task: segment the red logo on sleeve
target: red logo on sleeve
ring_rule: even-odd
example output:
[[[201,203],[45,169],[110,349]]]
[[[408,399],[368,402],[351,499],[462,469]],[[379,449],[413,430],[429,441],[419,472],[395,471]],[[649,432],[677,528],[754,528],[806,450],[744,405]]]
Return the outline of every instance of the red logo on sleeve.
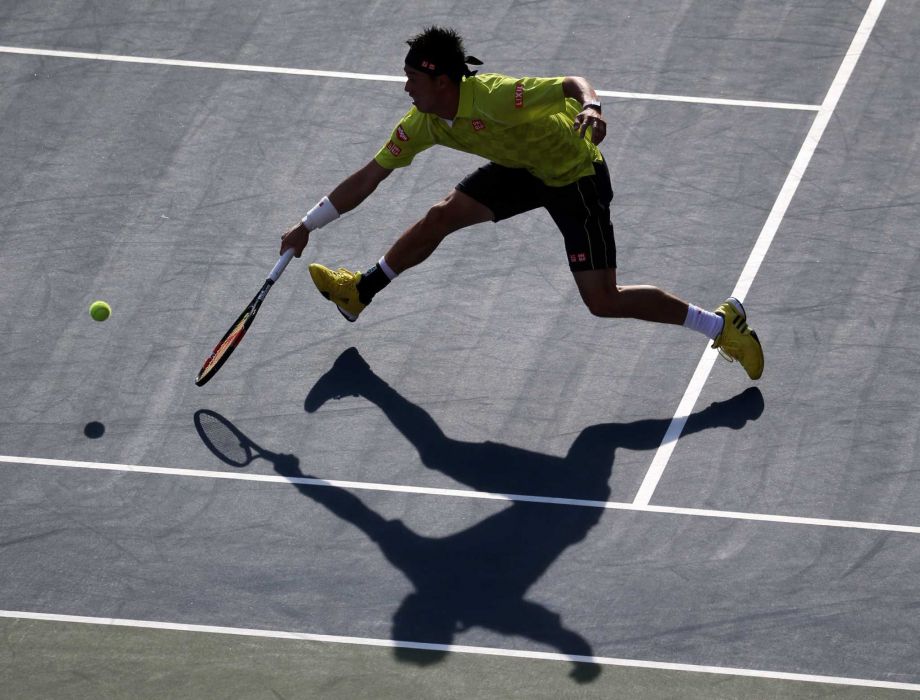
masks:
[[[482,130],[486,128],[485,124],[482,120],[478,119],[474,119],[471,123],[473,127],[477,132]]]
[[[522,83],[517,83],[515,86],[514,101],[514,105],[516,109],[523,108],[524,104],[524,87]]]
[[[391,139],[386,146],[387,150],[389,150],[393,156],[399,157],[401,151],[401,147],[397,146]]]
[[[408,142],[410,140],[408,136],[402,126],[403,125],[397,125],[396,132],[398,139],[404,142]]]

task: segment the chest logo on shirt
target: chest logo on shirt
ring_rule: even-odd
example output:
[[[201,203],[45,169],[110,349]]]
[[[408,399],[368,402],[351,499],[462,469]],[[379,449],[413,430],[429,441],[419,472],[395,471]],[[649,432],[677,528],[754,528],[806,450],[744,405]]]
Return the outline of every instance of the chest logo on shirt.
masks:
[[[394,156],[398,157],[401,152],[401,148],[398,146],[391,140],[388,143],[386,147],[392,154]]]
[[[471,123],[475,131],[480,131],[486,129],[486,124],[482,120],[478,119],[474,119]]]
[[[520,109],[524,107],[524,87],[522,83],[518,83],[515,85],[514,100],[514,105],[516,109]]]
[[[408,136],[402,126],[403,125],[398,125],[396,129],[396,134],[399,140],[406,142],[410,140]]]

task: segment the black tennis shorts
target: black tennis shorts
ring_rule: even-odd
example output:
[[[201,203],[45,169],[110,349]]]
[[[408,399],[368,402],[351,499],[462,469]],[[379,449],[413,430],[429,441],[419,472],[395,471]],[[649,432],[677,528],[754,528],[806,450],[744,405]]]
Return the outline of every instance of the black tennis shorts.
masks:
[[[495,222],[541,207],[548,211],[562,233],[570,268],[573,272],[616,268],[616,251],[610,208],[613,194],[607,164],[602,161],[594,163],[595,174],[584,177],[569,185],[553,187],[547,185],[524,169],[510,168],[491,162],[481,167],[462,180],[455,188],[491,210]]]

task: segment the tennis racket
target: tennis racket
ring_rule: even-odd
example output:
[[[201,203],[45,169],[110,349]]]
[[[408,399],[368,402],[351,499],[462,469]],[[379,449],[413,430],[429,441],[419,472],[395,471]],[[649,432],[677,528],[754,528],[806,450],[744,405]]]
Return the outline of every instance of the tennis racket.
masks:
[[[204,443],[212,453],[222,461],[235,467],[245,467],[265,453],[223,416],[213,411],[203,409],[196,412],[194,419],[196,430]]]
[[[291,477],[291,483],[299,484],[326,485],[324,482],[304,476],[299,467],[299,461],[294,455],[274,453],[262,448],[245,435],[230,421],[216,412],[207,409],[203,409],[196,412],[194,419],[196,430],[206,447],[223,462],[237,468],[244,468],[257,459],[261,458],[271,463],[277,473],[283,476]]]
[[[294,255],[294,249],[288,249],[278,260],[260,290],[216,346],[199,371],[195,381],[196,386],[202,386],[210,380],[224,364],[238,345],[253,322],[262,303],[272,286],[279,277]]]

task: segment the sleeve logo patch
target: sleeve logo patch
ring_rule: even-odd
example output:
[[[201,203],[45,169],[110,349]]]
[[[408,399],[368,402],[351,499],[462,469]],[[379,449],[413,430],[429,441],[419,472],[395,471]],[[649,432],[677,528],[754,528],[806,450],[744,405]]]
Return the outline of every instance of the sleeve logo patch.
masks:
[[[386,146],[387,150],[394,156],[398,157],[401,153],[401,147],[397,146],[391,139]]]
[[[410,141],[409,137],[403,128],[402,125],[398,125],[396,129],[396,134],[399,140],[406,142]]]
[[[482,120],[478,119],[474,119],[471,123],[473,127],[477,132],[482,130],[486,128],[486,124]]]
[[[518,83],[515,85],[514,100],[514,105],[516,109],[520,109],[524,107],[524,87],[522,83]]]

